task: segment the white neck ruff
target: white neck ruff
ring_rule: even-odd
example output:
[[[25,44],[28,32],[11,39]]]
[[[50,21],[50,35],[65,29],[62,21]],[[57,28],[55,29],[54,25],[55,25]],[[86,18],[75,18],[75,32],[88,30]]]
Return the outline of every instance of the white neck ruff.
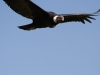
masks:
[[[62,21],[64,21],[64,17],[62,16],[54,16],[53,19],[54,22],[57,23],[57,17],[61,17],[62,19]]]

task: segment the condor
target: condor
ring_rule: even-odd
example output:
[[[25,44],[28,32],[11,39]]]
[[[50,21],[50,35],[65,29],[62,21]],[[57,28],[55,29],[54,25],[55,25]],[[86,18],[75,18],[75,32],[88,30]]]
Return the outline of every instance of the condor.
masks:
[[[90,16],[96,16],[97,13],[100,12],[100,8],[97,12],[90,14],[82,14],[84,13],[78,14],[57,14],[53,12],[49,12],[44,10],[40,7],[34,3],[30,0],[4,0],[9,7],[17,13],[27,18],[31,19],[33,20],[31,21],[35,21],[30,24],[25,25],[21,26],[17,26],[21,29],[26,30],[33,30],[37,28],[45,28],[47,27],[54,28],[57,24],[67,22],[71,22],[73,21],[78,22],[82,22],[84,25],[86,20],[88,22],[91,23],[90,19],[97,20],[94,18]]]

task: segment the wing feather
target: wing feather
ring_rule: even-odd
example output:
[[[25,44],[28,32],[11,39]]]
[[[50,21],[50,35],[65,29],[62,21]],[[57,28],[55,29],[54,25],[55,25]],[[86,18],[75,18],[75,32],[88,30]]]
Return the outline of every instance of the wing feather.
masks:
[[[90,19],[97,20],[91,16],[98,16],[94,14],[98,14],[96,13],[100,12],[100,8],[97,12],[90,14],[62,14],[60,15],[64,16],[64,21],[62,22],[69,22],[73,21],[78,22],[82,22],[84,25],[86,20],[88,22],[91,23],[92,23],[90,20]]]
[[[40,16],[38,15],[43,15],[48,13],[34,3],[31,2],[31,0],[4,0],[8,6],[11,6],[9,7],[17,13],[27,18],[34,19],[34,18]]]

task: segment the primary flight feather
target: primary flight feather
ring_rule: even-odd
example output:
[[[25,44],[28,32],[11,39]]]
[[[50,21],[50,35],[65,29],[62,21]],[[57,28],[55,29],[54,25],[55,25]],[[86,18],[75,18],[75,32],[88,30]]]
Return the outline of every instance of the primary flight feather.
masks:
[[[97,20],[91,16],[96,16],[97,13],[100,12],[100,8],[97,12],[90,14],[57,14],[53,12],[49,12],[44,10],[40,7],[38,6],[30,0],[4,0],[9,7],[17,13],[25,17],[34,20],[32,21],[35,21],[30,24],[25,25],[21,26],[17,26],[21,29],[26,30],[33,30],[37,28],[43,28],[47,27],[54,28],[57,24],[66,22],[70,22],[74,21],[77,22],[83,22],[81,23],[85,24],[85,20],[86,21],[90,23],[91,23],[90,19]]]

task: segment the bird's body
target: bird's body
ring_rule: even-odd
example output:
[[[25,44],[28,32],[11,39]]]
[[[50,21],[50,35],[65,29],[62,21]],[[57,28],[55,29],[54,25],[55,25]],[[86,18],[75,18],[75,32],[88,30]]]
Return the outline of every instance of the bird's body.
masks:
[[[19,26],[20,29],[27,30],[32,30],[38,28],[44,28],[48,27],[53,28],[58,24],[61,23],[74,21],[77,22],[75,21],[82,22],[84,24],[85,24],[84,20],[85,20],[91,23],[92,22],[88,19],[94,19],[94,20],[96,19],[91,17],[91,16],[95,16],[96,13],[100,12],[100,8],[97,12],[90,14],[57,14],[53,12],[49,12],[44,10],[38,6],[34,3],[29,0],[3,0],[8,4],[6,5],[10,6],[10,8],[19,14],[25,17],[33,20],[34,21],[30,24],[25,25],[21,26]]]

